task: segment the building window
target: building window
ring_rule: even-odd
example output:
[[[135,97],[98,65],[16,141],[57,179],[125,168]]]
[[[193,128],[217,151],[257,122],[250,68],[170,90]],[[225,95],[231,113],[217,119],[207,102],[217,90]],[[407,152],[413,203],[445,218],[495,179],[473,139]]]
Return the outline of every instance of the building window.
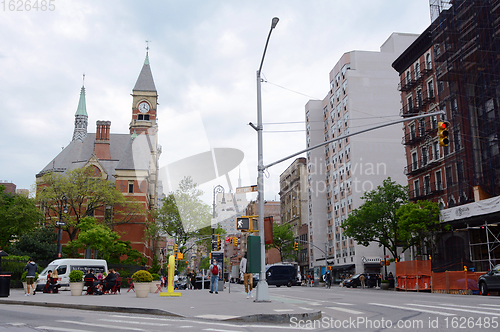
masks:
[[[434,115],[432,116],[431,117],[431,129],[437,129],[438,122],[437,117],[438,116]]]
[[[423,118],[419,120],[419,124],[420,136],[423,137],[425,136],[425,121]]]
[[[429,53],[427,54],[426,55],[426,64],[425,62],[426,69],[432,69],[432,67],[431,54]]]
[[[418,161],[417,154],[418,153],[414,152],[412,154],[412,170],[416,170],[418,167]]]
[[[422,89],[417,89],[416,94],[416,104],[417,108],[418,108],[422,107],[423,103]]]
[[[418,79],[420,78],[420,63],[417,62],[415,65],[415,78]]]
[[[426,195],[430,195],[431,191],[430,182],[430,176],[428,175],[424,177],[424,194]]]
[[[413,140],[416,138],[415,130],[415,126],[416,125],[412,124],[410,126],[409,124],[410,135],[410,139]]]
[[[434,160],[438,160],[440,157],[439,143],[437,142],[433,142],[433,154],[434,152],[433,158]]]
[[[413,197],[420,197],[420,193],[419,180],[415,180],[414,183],[414,190],[415,196]]]
[[[450,166],[446,167],[445,172],[446,182],[446,186],[449,187],[453,185],[452,172],[452,168],[453,167]]]
[[[128,184],[128,193],[134,193],[134,181],[129,181]]]
[[[441,171],[436,171],[435,174],[436,189],[439,190],[443,190],[442,178]]]
[[[408,112],[412,112],[411,111],[413,108],[413,98],[411,95],[409,98],[408,96],[407,102],[408,108]]]
[[[434,98],[434,92],[433,81],[431,80],[427,82],[428,97],[430,98]]]
[[[144,120],[149,121],[150,119],[150,118],[149,114],[138,114],[138,120]]]
[[[407,70],[406,75],[406,82],[407,84],[411,84],[411,74],[410,70]]]
[[[427,165],[428,161],[428,152],[427,147],[422,147],[422,164],[423,166]]]

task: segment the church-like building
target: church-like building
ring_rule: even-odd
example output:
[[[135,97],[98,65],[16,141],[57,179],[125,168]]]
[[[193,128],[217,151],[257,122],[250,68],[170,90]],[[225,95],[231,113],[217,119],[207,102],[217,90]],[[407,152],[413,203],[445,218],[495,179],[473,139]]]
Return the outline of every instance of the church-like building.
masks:
[[[96,175],[115,183],[116,188],[122,192],[126,199],[133,200],[140,202],[141,208],[136,217],[130,222],[118,225],[113,229],[121,235],[121,240],[130,241],[133,248],[139,250],[150,264],[153,254],[154,243],[145,240],[145,224],[150,215],[150,211],[157,207],[158,191],[159,157],[161,153],[161,147],[158,143],[157,104],[158,96],[150,66],[148,53],[132,93],[132,105],[131,120],[128,134],[114,134],[110,132],[111,121],[96,121],[96,133],[88,133],[88,116],[86,108],[85,89],[82,85],[76,116],[72,141],[46,166],[37,175],[37,186],[43,185],[41,181],[43,175],[50,172],[65,173],[74,169],[91,166]],[[68,238],[63,236],[62,243],[67,243]]]

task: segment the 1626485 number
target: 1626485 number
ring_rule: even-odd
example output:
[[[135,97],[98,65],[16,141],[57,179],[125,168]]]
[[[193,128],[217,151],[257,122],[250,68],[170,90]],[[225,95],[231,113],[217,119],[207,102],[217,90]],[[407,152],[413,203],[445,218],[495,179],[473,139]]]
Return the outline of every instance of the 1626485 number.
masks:
[[[477,318],[469,317],[453,317],[451,318],[447,317],[443,320],[445,321],[446,328],[461,329],[488,329],[490,328],[495,329],[499,328],[498,317],[481,317]]]
[[[55,11],[55,0],[2,0],[1,2],[2,11]]]

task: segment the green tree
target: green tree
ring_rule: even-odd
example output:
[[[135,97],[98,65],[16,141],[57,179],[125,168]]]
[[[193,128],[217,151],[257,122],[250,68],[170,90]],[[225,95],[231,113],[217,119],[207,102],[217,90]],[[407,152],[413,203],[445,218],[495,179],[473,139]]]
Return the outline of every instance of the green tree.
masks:
[[[92,217],[85,217],[80,220],[78,228],[80,229],[77,239],[74,240],[65,248],[66,252],[76,252],[77,250],[92,249],[97,251],[98,258],[106,259],[110,263],[141,263],[142,256],[136,249],[132,249],[129,242],[120,240],[120,235],[112,230],[106,225],[98,222]],[[127,259],[123,261],[120,258],[127,255]]]
[[[417,255],[422,255],[424,247],[427,247],[434,251],[437,236],[441,231],[439,219],[440,211],[438,203],[427,201],[417,201],[416,203],[410,202],[400,206],[396,213],[399,220],[399,232],[401,241],[417,247]]]
[[[133,220],[140,209],[139,203],[127,201],[120,191],[115,188],[115,184],[95,174],[92,166],[80,168],[69,171],[65,174],[51,172],[42,176],[39,188],[37,192],[37,200],[48,215],[54,222],[58,220],[61,210],[61,200],[64,195],[67,199],[67,203],[68,213],[62,212],[63,218],[67,224],[61,228],[68,233],[71,242],[76,239],[79,228],[80,221],[87,216],[93,216],[96,210],[100,210],[106,216],[105,223],[112,228],[115,225],[129,222]],[[106,211],[113,210],[112,216]]]
[[[265,249],[275,248],[279,251],[280,255],[280,260],[287,259],[293,259],[295,255],[293,246],[294,238],[293,230],[291,225],[287,223],[280,225],[275,223],[273,226],[273,240],[272,244],[267,244]]]
[[[9,254],[11,255],[26,256],[31,257],[36,261],[49,261],[56,257],[57,248],[56,247],[57,235],[54,231],[54,228],[50,226],[42,226],[36,228],[30,232],[22,235],[19,240],[9,247]]]
[[[348,218],[342,225],[345,236],[351,237],[360,245],[367,246],[372,242],[376,242],[381,246],[385,246],[396,259],[397,255],[397,246],[402,244],[404,252],[412,243],[401,243],[402,237],[400,233],[399,219],[396,213],[400,206],[407,203],[408,197],[407,187],[398,184],[389,177],[380,185],[375,190],[367,192],[362,197],[365,201],[359,208],[354,210]]]
[[[27,233],[31,232],[34,228],[38,226],[43,217],[38,208],[36,207],[35,200],[23,195],[15,194],[5,193],[5,186],[0,185],[0,248],[7,249],[12,241]]]
[[[206,228],[210,223],[211,217],[210,210],[210,206],[204,203],[200,198],[204,193],[196,187],[197,186],[190,177],[186,177],[179,183],[179,187],[175,192],[171,192],[168,196],[162,199],[162,207],[153,212],[154,218],[158,223],[162,231],[170,236],[175,238],[180,249],[187,250],[186,245],[190,239],[197,238],[203,233],[201,229]]]

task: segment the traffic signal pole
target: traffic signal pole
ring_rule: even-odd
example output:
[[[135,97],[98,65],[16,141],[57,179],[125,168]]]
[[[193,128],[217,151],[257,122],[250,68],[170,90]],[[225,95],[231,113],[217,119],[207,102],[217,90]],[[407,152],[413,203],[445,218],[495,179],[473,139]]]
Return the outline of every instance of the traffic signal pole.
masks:
[[[326,141],[309,148],[305,149],[267,165],[263,165],[263,170],[273,166],[296,156],[315,149],[340,140],[374,130],[382,128],[396,124],[406,122],[413,120],[427,117],[437,115],[443,115],[446,113],[443,111],[438,111],[432,113],[424,114],[416,116],[410,117],[384,124],[362,130],[349,134],[345,134],[336,138]]]

